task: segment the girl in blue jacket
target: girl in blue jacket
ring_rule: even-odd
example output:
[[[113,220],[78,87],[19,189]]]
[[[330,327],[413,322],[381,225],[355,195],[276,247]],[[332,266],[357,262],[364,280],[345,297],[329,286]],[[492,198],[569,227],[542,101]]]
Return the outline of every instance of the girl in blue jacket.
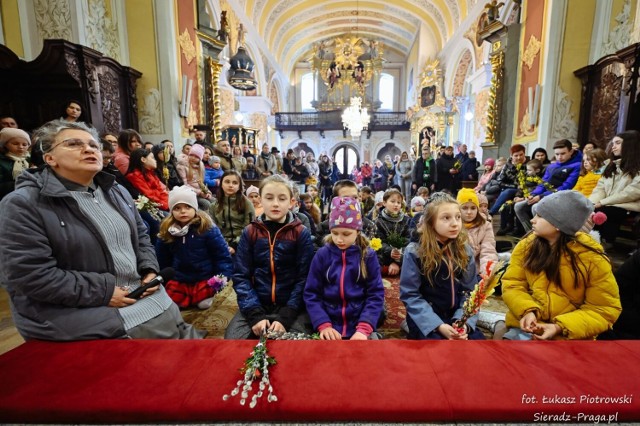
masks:
[[[260,185],[260,192],[264,213],[243,230],[234,259],[234,270],[233,281],[239,307],[239,311],[231,321],[225,333],[225,339],[245,339],[259,336],[266,331],[283,332],[288,331],[308,333],[311,329],[305,309],[302,295],[314,250],[309,230],[289,210],[295,203],[291,181],[279,175],[274,175],[263,179]]]
[[[462,307],[466,298],[477,282],[474,252],[467,243],[467,235],[462,229],[460,205],[448,194],[437,192],[430,197],[425,209],[422,224],[418,230],[421,234],[419,242],[410,244],[405,251],[400,279],[400,298],[407,310],[407,324],[409,331],[408,339],[446,339],[451,340],[484,339],[482,333],[475,329],[476,315],[467,321],[464,332],[459,332],[451,325],[462,316]]]
[[[382,313],[384,301],[384,290],[378,261],[375,253],[369,246],[368,240],[362,233],[362,217],[358,200],[351,197],[335,197],[332,202],[329,224],[331,233],[326,239],[327,244],[317,252],[312,262],[304,293],[304,299],[313,327],[319,331],[321,340],[366,340],[371,336]]]
[[[176,304],[182,308],[196,306],[201,309],[211,308],[214,294],[221,289],[213,277],[220,275],[229,279],[233,272],[233,265],[226,241],[207,213],[198,209],[196,192],[188,186],[176,186],[169,192],[169,206],[171,214],[162,221],[156,245],[157,256],[161,268],[172,267],[175,271],[175,278],[166,283],[166,291]]]

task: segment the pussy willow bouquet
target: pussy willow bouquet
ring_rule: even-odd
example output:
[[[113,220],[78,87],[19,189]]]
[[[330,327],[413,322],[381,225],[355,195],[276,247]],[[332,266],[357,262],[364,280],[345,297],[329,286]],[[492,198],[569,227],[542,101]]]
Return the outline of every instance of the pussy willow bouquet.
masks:
[[[139,195],[134,201],[136,207],[139,212],[146,212],[154,219],[158,221],[162,221],[163,217],[161,215],[159,210],[160,204],[152,201],[147,197],[143,195]]]
[[[403,237],[400,233],[394,231],[389,233],[386,239],[387,244],[388,244],[394,248],[401,250],[408,245],[409,242],[407,238]]]
[[[493,261],[488,261],[485,271],[481,275],[481,279],[476,285],[469,295],[462,308],[463,313],[462,318],[454,322],[453,326],[458,333],[465,333],[465,325],[469,318],[477,314],[486,298],[492,294],[497,286],[500,282],[500,273],[503,269],[504,262],[500,261],[494,265]]]
[[[246,360],[244,366],[240,369],[240,373],[243,374],[243,379],[237,381],[236,387],[228,394],[223,395],[222,399],[226,401],[239,394],[241,395],[240,404],[244,406],[249,395],[253,390],[254,392],[249,407],[254,408],[257,404],[257,400],[267,393],[267,402],[275,402],[279,399],[273,393],[273,388],[270,382],[269,375],[269,366],[276,364],[275,358],[268,355],[268,350],[266,345],[267,339],[267,333],[263,333],[260,338],[259,342],[254,348],[250,355]],[[254,384],[258,388],[254,391]]]
[[[378,251],[382,246],[382,243],[380,238],[372,238],[369,245],[374,251]]]
[[[228,283],[228,278],[221,274],[219,274],[212,277],[208,280],[207,279],[207,284],[213,289],[216,294],[223,290],[227,285]]]

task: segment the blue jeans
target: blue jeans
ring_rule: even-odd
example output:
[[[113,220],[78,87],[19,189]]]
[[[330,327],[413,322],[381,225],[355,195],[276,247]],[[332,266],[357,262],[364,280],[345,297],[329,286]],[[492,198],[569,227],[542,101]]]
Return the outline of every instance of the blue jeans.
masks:
[[[498,214],[500,207],[507,201],[512,200],[515,196],[517,189],[515,188],[507,188],[502,190],[500,194],[496,200],[494,204],[489,211],[489,214],[492,215]]]

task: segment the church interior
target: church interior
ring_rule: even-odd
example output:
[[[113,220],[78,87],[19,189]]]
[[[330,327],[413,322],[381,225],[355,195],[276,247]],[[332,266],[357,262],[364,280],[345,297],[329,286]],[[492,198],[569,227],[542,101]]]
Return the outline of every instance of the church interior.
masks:
[[[82,119],[103,134],[134,128],[146,143],[173,141],[177,154],[203,130],[210,145],[225,139],[257,156],[266,144],[270,152],[331,157],[343,179],[352,178],[354,169],[406,153],[415,160],[426,145],[434,156],[441,147],[466,148],[479,160],[509,158],[512,145],[523,144],[529,157],[538,147],[552,153],[555,141],[567,139],[580,149],[588,143],[603,150],[619,132],[640,129],[640,0],[189,0],[0,0],[0,117],[12,117],[27,133],[60,116],[71,99],[82,107]],[[36,342],[28,354],[12,323],[7,292],[0,288],[0,351],[14,383],[32,380],[23,369],[37,369],[39,387],[25,390],[24,397],[11,396],[12,412],[0,413],[2,422],[110,423],[201,422],[519,422],[560,421],[564,404],[532,408],[545,392],[607,396],[631,393],[640,374],[638,346],[628,342],[613,342],[546,345],[529,353],[530,346],[512,346],[502,353],[490,342],[461,352],[436,345],[429,353],[408,341],[382,342],[379,352],[367,354],[371,366],[358,364],[365,346],[342,347],[336,356],[329,346],[314,348],[310,342],[274,342],[273,353],[282,360],[275,383],[280,385],[280,401],[251,410],[222,401],[222,392],[231,391],[245,356],[251,352],[255,341],[223,346],[221,336],[237,306],[231,287],[218,295],[208,316],[196,310],[183,311],[184,319],[213,333],[204,345],[154,342],[128,348],[125,341],[97,342],[89,350],[76,341],[58,349]],[[71,361],[90,366],[102,351],[109,351],[139,378],[132,380],[121,370],[107,379],[89,367],[95,397],[87,396],[84,377],[72,374],[66,383],[59,372],[72,370]],[[640,420],[638,398],[629,404],[596,405],[581,401],[582,417],[570,416],[569,421]],[[628,235],[624,253],[612,254],[613,263],[619,266],[640,243],[640,215],[624,226]],[[576,365],[555,375],[564,379],[551,386],[540,363],[551,358]],[[623,358],[628,369],[596,370],[593,378],[580,372],[591,371],[593,358],[611,366]],[[351,397],[345,376],[353,374],[371,394]],[[327,380],[324,372],[344,360],[338,379]],[[33,364],[49,357],[63,370]],[[163,351],[175,360],[179,367],[163,365]],[[130,393],[158,393],[138,402]],[[518,240],[507,236],[496,239],[510,246]],[[38,404],[17,401],[38,394]],[[100,367],[118,369],[117,363],[100,361]],[[195,372],[194,360],[202,363],[204,372]],[[404,320],[391,314],[394,328]],[[389,368],[388,357],[403,359]],[[100,393],[120,395],[99,401]],[[420,376],[409,373],[421,362]],[[71,397],[58,395],[57,384]],[[234,372],[214,374],[221,367]]]

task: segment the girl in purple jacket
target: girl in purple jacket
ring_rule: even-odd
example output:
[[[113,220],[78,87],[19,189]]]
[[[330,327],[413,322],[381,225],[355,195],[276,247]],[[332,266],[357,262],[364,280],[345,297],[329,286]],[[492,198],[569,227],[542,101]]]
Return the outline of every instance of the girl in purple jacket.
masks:
[[[318,330],[322,340],[366,340],[371,337],[377,323],[382,314],[384,301],[384,292],[378,260],[367,239],[362,233],[362,218],[359,202],[353,197],[335,197],[332,202],[329,224],[331,234],[327,237],[325,246],[318,250],[311,264],[304,293],[305,303],[314,328]]]

